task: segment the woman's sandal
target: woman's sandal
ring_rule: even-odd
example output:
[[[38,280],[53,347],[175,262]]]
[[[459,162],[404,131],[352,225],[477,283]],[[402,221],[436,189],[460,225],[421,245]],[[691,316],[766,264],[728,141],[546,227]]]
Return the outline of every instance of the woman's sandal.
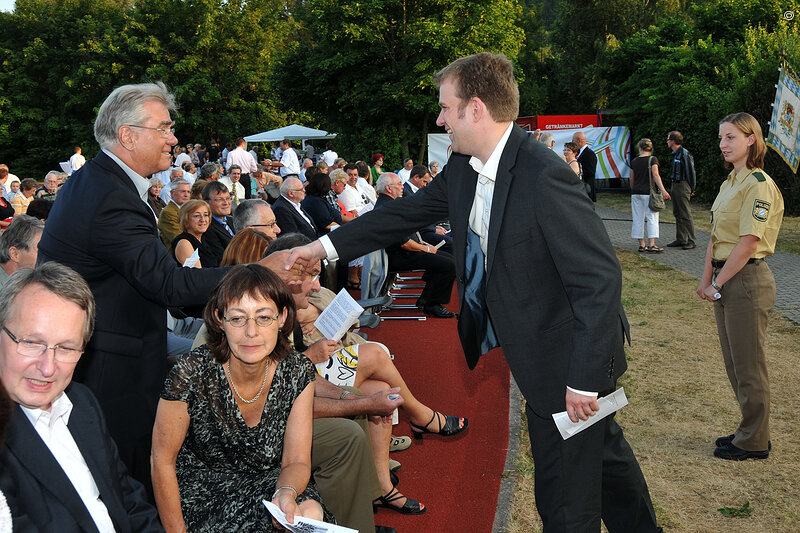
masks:
[[[640,245],[638,249],[638,252],[644,252],[648,251],[648,247],[643,245]]]
[[[413,435],[415,439],[422,439],[425,433],[437,434],[443,436],[452,436],[462,432],[468,428],[469,423],[468,418],[445,415],[433,410],[433,415],[430,421],[423,427],[410,423]],[[439,431],[432,431],[427,428],[436,420],[439,420],[439,416],[445,416],[445,423],[442,425],[440,421]]]
[[[375,501],[373,503],[373,512],[377,512],[377,508],[381,507],[393,510],[402,514],[415,515],[427,513],[427,509],[422,503],[402,495],[395,487],[385,495],[380,497]],[[390,504],[393,502],[401,499],[405,497],[406,501],[401,508]]]
[[[651,246],[648,246],[646,251],[648,252],[646,253],[660,253],[664,252],[664,248],[655,245]]]

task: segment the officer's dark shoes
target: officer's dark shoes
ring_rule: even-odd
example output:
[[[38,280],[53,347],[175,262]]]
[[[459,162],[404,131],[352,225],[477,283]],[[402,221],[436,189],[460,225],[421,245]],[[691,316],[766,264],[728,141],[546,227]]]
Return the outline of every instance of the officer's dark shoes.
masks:
[[[769,455],[769,450],[759,451],[749,451],[741,449],[731,442],[717,448],[714,452],[715,457],[727,460],[741,461],[749,459],[766,459]]]
[[[376,525],[375,528],[376,533],[396,533],[396,530],[393,528],[385,526],[382,526]]]
[[[732,443],[735,436],[736,435],[732,434],[727,436],[723,436],[716,439],[715,444],[716,447],[722,447]],[[768,443],[768,451],[771,451],[772,445],[771,446],[771,439]]]
[[[696,244],[694,243],[689,243],[685,244],[681,247],[683,250],[687,250],[696,248]]]
[[[680,242],[676,240],[666,245],[668,247],[682,247],[686,245],[687,243]]]

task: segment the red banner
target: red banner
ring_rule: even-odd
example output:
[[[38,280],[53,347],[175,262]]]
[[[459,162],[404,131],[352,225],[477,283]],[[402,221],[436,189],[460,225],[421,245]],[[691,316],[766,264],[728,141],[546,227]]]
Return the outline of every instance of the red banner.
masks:
[[[602,125],[597,115],[548,115],[544,116],[520,117],[515,121],[524,129],[530,131],[537,129],[543,131],[569,129],[581,129],[589,126],[598,127]]]

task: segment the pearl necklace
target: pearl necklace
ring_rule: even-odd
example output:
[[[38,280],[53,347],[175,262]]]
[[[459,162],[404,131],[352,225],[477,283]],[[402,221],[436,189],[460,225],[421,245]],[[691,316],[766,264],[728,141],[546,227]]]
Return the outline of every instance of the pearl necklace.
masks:
[[[233,390],[237,397],[243,402],[247,404],[251,404],[255,402],[261,395],[265,387],[269,366],[269,360],[267,360],[264,377],[262,383],[261,387],[258,393],[251,400],[247,400],[242,397],[238,391],[233,381],[232,376],[230,370],[230,362],[228,362],[226,368],[228,377],[230,381]]]

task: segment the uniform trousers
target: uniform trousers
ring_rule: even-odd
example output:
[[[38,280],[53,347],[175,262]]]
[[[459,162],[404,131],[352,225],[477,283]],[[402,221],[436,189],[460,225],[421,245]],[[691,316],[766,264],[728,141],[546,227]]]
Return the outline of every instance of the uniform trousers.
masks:
[[[693,220],[690,208],[691,186],[684,180],[673,181],[670,194],[673,206],[673,212],[676,222],[676,241],[685,244],[696,244],[696,240]]]
[[[655,239],[659,237],[659,212],[650,210],[649,205],[649,195],[631,194],[632,221],[632,227],[631,236],[635,239],[644,239],[644,226],[646,221],[647,231],[647,237]]]
[[[537,509],[542,519],[544,533],[565,532],[599,532],[601,519],[610,533],[660,532],[644,477],[633,453],[613,415],[607,417],[567,440],[561,437],[551,416],[541,418],[527,405],[526,410],[535,468],[535,494]]]
[[[372,506],[372,501],[382,495],[381,488],[378,481],[367,424],[366,417],[360,417],[355,420],[343,418],[318,418],[313,421],[311,460],[312,475],[324,503],[334,515],[338,524],[363,532],[373,532],[375,528]]]
[[[775,303],[776,289],[774,278],[766,262],[747,264],[724,285],[721,296],[714,304],[715,315],[726,371],[741,410],[742,419],[734,434],[733,445],[749,451],[763,451],[768,449],[769,429],[770,393],[764,347],[769,311]]]

